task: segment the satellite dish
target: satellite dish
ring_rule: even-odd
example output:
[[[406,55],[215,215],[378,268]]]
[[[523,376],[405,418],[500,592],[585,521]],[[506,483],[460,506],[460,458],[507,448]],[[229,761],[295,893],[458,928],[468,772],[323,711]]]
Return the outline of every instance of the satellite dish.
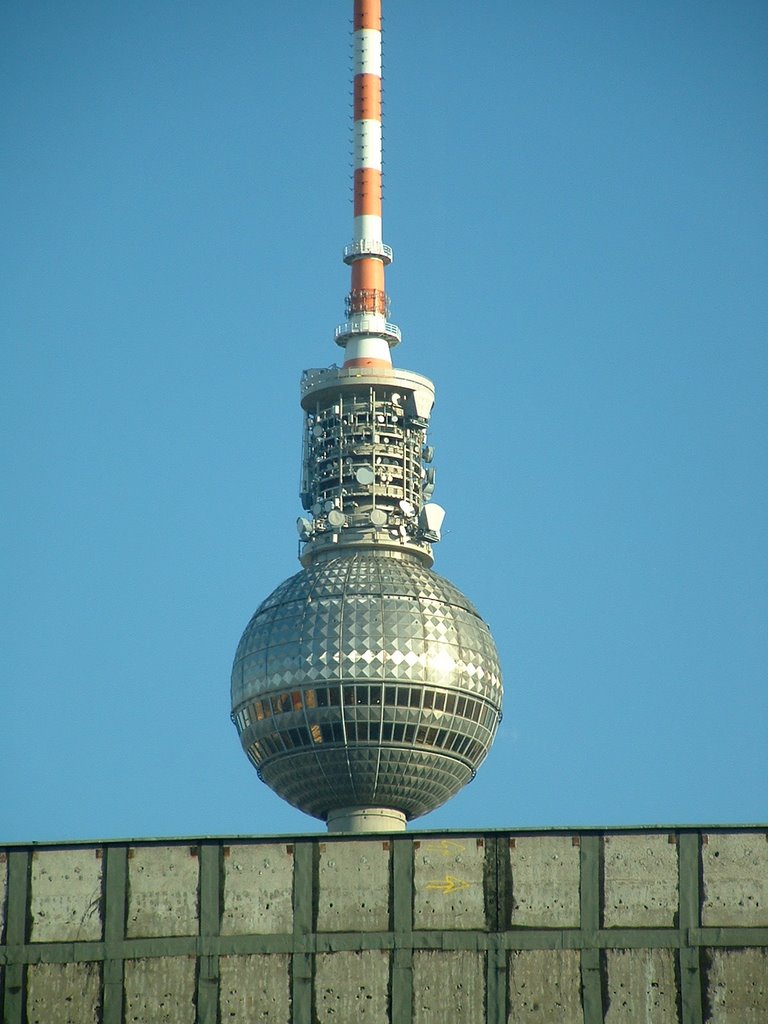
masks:
[[[335,508],[335,502],[331,499],[329,499],[324,502],[323,508],[326,513],[330,512],[331,510]]]
[[[419,419],[428,420],[434,403],[434,398],[433,394],[426,390],[420,388],[415,391],[407,394],[406,399],[406,411],[411,417],[415,417]]]
[[[434,447],[428,446],[424,446],[422,453],[422,458],[425,463],[432,463],[434,456]]]
[[[319,438],[323,436],[324,431],[322,426],[320,424],[316,424],[313,428],[312,432],[315,438]]]
[[[375,482],[375,474],[369,467],[363,466],[356,471],[356,478],[359,484],[370,485]]]
[[[299,517],[296,524],[299,535],[302,540],[307,540],[311,536],[312,530],[312,525],[309,520],[303,517]]]
[[[384,526],[387,522],[388,516],[382,509],[373,509],[370,514],[370,520],[373,525],[377,527]]]
[[[403,513],[407,517],[412,517],[415,513],[415,509],[412,503],[405,499],[403,499],[398,502],[399,507]]]
[[[339,528],[343,526],[345,522],[345,518],[344,513],[337,509],[333,509],[328,514],[328,521],[331,526],[335,528]]]
[[[323,510],[322,504],[319,502],[315,502],[312,508],[313,515],[316,517],[320,516]]]
[[[441,537],[441,529],[445,514],[445,510],[440,506],[435,503],[428,503],[423,506],[419,518],[419,525],[423,532],[425,539],[432,542],[438,542]]]

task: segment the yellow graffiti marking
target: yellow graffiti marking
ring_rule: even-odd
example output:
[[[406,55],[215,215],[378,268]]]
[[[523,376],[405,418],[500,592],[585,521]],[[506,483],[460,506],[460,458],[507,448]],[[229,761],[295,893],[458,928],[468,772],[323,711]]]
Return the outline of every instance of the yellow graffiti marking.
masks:
[[[457,841],[444,839],[435,842],[435,852],[442,856],[448,857],[465,851],[466,844]]]
[[[427,883],[425,888],[430,891],[438,891],[446,895],[466,889],[470,887],[471,883],[447,874],[444,879],[440,881],[435,880]]]

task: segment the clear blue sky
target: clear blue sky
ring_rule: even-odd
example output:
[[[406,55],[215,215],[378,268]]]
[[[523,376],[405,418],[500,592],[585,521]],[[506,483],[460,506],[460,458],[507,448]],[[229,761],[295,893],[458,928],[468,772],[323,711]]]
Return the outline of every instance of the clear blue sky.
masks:
[[[439,391],[433,429],[440,503],[448,510],[435,568],[466,591],[492,626],[506,676],[505,716],[494,749],[473,785],[421,823],[425,828],[766,821],[767,645],[768,9],[762,0],[422,3],[388,0],[385,7],[385,236],[397,255],[388,279],[393,319],[404,332],[397,363],[433,378]],[[323,827],[279,801],[258,779],[240,750],[229,716],[229,668],[240,633],[257,604],[295,570],[300,445],[299,374],[339,358],[332,339],[348,285],[340,251],[349,238],[349,2],[10,0],[0,10],[2,237],[4,577],[0,840],[315,831]]]

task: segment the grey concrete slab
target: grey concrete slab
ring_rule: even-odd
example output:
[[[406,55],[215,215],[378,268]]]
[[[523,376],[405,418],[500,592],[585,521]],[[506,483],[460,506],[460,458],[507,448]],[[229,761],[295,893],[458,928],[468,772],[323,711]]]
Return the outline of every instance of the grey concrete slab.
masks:
[[[6,910],[7,896],[7,878],[8,874],[7,865],[7,855],[3,850],[0,854],[0,942],[4,941],[5,933]]]
[[[0,1017],[9,1024],[122,1024],[234,1024],[259,1020],[280,1024],[319,1024],[363,1018],[395,1024],[491,1024],[768,1024],[768,923],[764,912],[768,881],[768,842],[764,826],[706,833],[677,829],[675,845],[659,829],[529,833],[429,834],[383,837],[299,837],[294,842],[202,839],[188,844],[163,841],[13,848],[0,857],[0,901],[5,898],[5,943],[0,950]]]
[[[583,1020],[580,991],[581,984],[580,955],[577,950],[536,950],[513,952],[510,957],[509,974],[509,1024],[550,1024],[555,1021],[559,1024],[582,1024]]]
[[[579,926],[579,887],[580,853],[578,844],[574,844],[574,837],[568,836],[522,836],[510,841],[509,853],[512,878],[512,893],[513,897],[511,922],[513,926],[570,928]]]
[[[708,962],[706,994],[709,1011],[705,1019],[707,1024],[765,1024],[768,1020],[768,948],[746,949],[713,949],[708,952]]]
[[[437,951],[415,950],[413,957],[413,1024],[481,1024],[485,1019],[485,954],[471,951]]]
[[[222,1024],[254,1024],[261,1021],[270,1024],[290,1024],[290,989],[289,956],[285,954],[255,954],[239,956],[222,956],[219,960],[219,973],[220,981],[219,996],[220,1018]]]
[[[102,890],[103,862],[101,849],[83,848],[53,850],[37,850],[32,853],[30,910],[32,942],[99,940],[102,936],[102,923],[100,913]]]
[[[47,963],[30,965],[27,974],[27,1024],[99,1024],[100,1018],[99,1008],[101,984],[100,964],[84,962],[80,963]]]
[[[164,957],[130,960],[125,962],[125,1024],[195,1024],[195,978],[196,962],[193,956],[181,957]]]
[[[128,909],[126,927],[128,937],[197,935],[199,929],[198,918],[198,887],[199,865],[196,847],[180,846],[151,846],[131,848],[128,853]]]
[[[389,952],[384,950],[319,954],[316,958],[314,1006],[317,1024],[351,1022],[361,1019],[367,1024],[389,1024],[388,990],[389,986]]]
[[[419,929],[481,929],[485,927],[485,911],[483,887],[485,852],[483,840],[472,837],[417,840],[414,844],[414,928]]]
[[[385,840],[320,843],[318,858],[317,931],[387,931],[389,926],[390,860],[390,842]]]
[[[607,1000],[605,1015],[605,1024],[679,1024],[677,1003],[678,997],[675,963],[676,951],[671,949],[645,949],[617,950],[610,949],[605,951],[606,963],[606,976],[605,989]]]
[[[603,843],[604,885],[604,927],[674,927],[679,904],[678,881],[678,856],[676,842],[671,842],[668,833],[644,833],[637,835],[605,835]]]
[[[286,844],[235,845],[226,847],[224,853],[223,909],[221,923],[221,935],[250,934],[278,934],[291,932],[293,919],[292,900],[293,858]]]
[[[743,927],[768,925],[768,833],[711,833],[703,838],[701,853],[703,885],[702,925],[716,927],[739,926]]]

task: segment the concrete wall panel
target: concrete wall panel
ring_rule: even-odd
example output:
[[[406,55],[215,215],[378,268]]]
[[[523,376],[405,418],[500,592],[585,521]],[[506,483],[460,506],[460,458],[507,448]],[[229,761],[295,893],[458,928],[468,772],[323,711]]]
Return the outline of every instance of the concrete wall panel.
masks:
[[[509,851],[512,877],[513,905],[511,922],[513,926],[570,928],[579,926],[580,905],[579,894],[580,864],[580,851],[572,836],[522,836],[511,842]]]
[[[284,954],[256,955],[222,956],[219,962],[220,986],[220,1019],[223,1024],[255,1024],[260,1021],[272,1024],[290,1024],[290,994],[289,990],[290,968],[290,957]]]
[[[95,1024],[104,1014],[123,1024],[193,1024],[197,1020],[222,1024],[354,1022],[358,1018],[390,1024],[481,1024],[492,1017],[494,1024],[593,1024],[606,1014],[603,1024],[679,1024],[683,1010],[687,1024],[768,1024],[768,914],[768,844],[765,825],[717,831],[677,830],[675,843],[657,829],[608,830],[556,835],[552,831],[437,835],[317,837],[219,840],[109,842],[0,848],[0,904],[5,898],[5,933],[0,950],[0,1019],[19,1024]],[[511,923],[497,942],[486,930],[504,925],[509,911]]]
[[[195,978],[196,964],[194,956],[182,957],[164,957],[130,960],[125,963],[125,1001],[124,1024],[195,1024]]]
[[[705,1017],[706,1024],[763,1024],[768,1021],[768,948],[753,948],[749,949],[717,949],[709,951],[709,961],[707,993],[709,1012]]]
[[[196,848],[181,845],[137,847],[129,851],[127,936],[132,937],[194,935],[198,933],[198,885],[199,865]]]
[[[583,1024],[580,989],[581,985],[580,956],[577,950],[537,950],[513,952],[510,957],[509,980],[509,1024],[576,1024]]]
[[[27,976],[27,1024],[97,1024],[100,1016],[99,1007],[101,986],[100,967],[95,963],[43,963],[29,966]]]
[[[224,849],[224,883],[221,931],[223,935],[248,934],[279,934],[292,932],[292,898],[293,857],[285,844],[255,844],[251,845],[233,845]]]
[[[467,951],[417,951],[413,954],[413,1024],[478,1024],[485,1020],[485,954]]]
[[[673,927],[678,909],[678,861],[676,844],[669,841],[668,834],[644,833],[640,835],[606,835],[603,842],[604,868],[604,927]]]
[[[483,885],[485,850],[483,840],[463,837],[421,840],[414,844],[414,928],[419,929],[485,929],[485,915]]]
[[[389,927],[389,885],[390,842],[372,841],[321,843],[319,849],[317,917],[317,931],[345,932],[350,931],[386,931]]]
[[[4,941],[6,913],[7,891],[7,856],[4,852],[0,852],[0,941]]]
[[[764,833],[724,833],[707,835],[701,852],[704,886],[704,899],[702,911],[703,926],[768,926],[768,836]]]
[[[37,850],[32,855],[30,912],[31,922],[31,939],[36,942],[100,940],[102,933],[100,910],[102,891],[102,870],[103,862],[100,849]]]
[[[389,976],[389,952],[384,950],[367,951],[319,954],[316,959],[315,990],[315,1011],[318,1024],[352,1022],[361,1018],[368,1024],[389,1024],[388,996]]]
[[[605,1015],[605,1024],[679,1024],[677,1004],[677,988],[675,968],[675,951],[670,949],[646,949],[614,950],[610,949],[605,952],[607,967],[607,979],[606,990],[608,1005]]]

